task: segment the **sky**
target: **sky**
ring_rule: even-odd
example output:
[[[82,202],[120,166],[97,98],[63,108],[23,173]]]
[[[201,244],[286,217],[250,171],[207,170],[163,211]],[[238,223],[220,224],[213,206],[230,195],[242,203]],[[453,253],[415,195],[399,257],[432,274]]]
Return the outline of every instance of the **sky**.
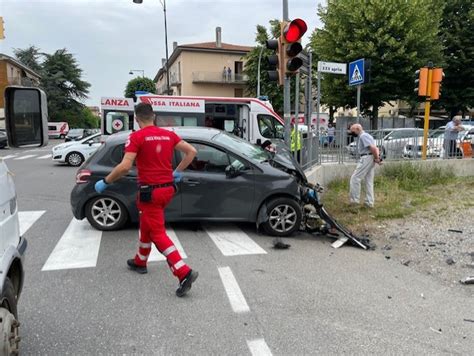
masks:
[[[160,0],[143,0],[143,4],[136,4],[131,0],[0,0],[0,16],[4,17],[5,39],[0,44],[0,52],[12,56],[14,48],[26,48],[32,45],[47,53],[52,53],[58,49],[65,48],[74,55],[83,71],[83,79],[91,83],[89,97],[84,103],[88,105],[99,106],[101,96],[122,96],[127,82],[134,77],[128,73],[132,69],[144,70],[146,77],[154,78],[161,65],[161,58],[165,58],[164,21],[163,10]],[[169,56],[172,52],[172,43],[184,44],[215,41],[215,28],[219,25],[222,29],[222,41],[226,43],[251,46],[255,44],[256,24],[269,26],[269,20],[282,17],[282,0],[166,0]],[[302,18],[308,23],[308,30],[302,44],[307,43],[313,30],[322,25],[317,16],[318,0],[289,0],[289,19]],[[141,75],[141,72],[136,72],[134,76]]]

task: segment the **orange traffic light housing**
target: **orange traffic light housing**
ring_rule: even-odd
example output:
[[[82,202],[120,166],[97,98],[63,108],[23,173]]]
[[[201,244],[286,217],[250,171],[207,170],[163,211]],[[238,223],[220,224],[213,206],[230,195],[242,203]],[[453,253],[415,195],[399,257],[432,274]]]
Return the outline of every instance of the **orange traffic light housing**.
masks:
[[[417,86],[418,96],[428,96],[428,78],[429,68],[425,67],[421,68],[415,72],[418,77],[415,81],[415,83]]]
[[[431,91],[430,96],[431,100],[438,100],[440,96],[441,87],[441,83],[444,77],[444,73],[442,68],[433,68],[432,71]]]

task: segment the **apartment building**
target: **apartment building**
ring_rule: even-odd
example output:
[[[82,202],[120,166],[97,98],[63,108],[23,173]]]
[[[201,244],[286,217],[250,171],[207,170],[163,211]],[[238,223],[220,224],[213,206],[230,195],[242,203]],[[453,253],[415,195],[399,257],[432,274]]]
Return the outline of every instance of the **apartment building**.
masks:
[[[171,95],[186,96],[210,96],[243,97],[247,78],[243,71],[245,64],[243,57],[251,51],[252,47],[223,43],[221,39],[221,27],[216,27],[216,38],[214,42],[209,42],[179,45],[174,41],[173,50],[169,58],[169,86]],[[154,79],[158,94],[166,94],[167,88],[166,60],[162,60],[162,65]]]
[[[0,53],[0,121],[0,127],[4,127],[3,118],[4,120],[4,98],[5,88],[10,85],[33,86],[38,86],[40,79],[40,75],[17,60],[7,55]]]

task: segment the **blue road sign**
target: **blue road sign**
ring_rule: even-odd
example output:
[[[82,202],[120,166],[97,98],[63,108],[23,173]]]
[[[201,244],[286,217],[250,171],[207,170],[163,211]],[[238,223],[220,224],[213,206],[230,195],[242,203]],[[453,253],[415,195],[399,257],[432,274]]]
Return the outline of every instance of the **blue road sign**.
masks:
[[[355,61],[350,63],[349,64],[349,84],[350,86],[363,84],[365,80],[365,75],[364,71],[365,59],[359,59]]]

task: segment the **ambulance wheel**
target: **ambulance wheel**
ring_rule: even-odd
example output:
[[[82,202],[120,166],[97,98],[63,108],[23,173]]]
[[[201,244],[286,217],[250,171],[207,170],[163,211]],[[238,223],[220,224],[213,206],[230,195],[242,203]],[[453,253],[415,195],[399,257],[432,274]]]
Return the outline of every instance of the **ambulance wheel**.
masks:
[[[89,201],[86,205],[85,210],[85,214],[87,219],[92,226],[98,230],[107,231],[118,230],[124,226],[128,219],[128,215],[125,206],[118,200],[109,196],[97,196]]]
[[[84,157],[81,153],[77,152],[70,152],[66,157],[66,159],[65,159],[68,164],[75,167],[80,166],[84,161]]]
[[[9,278],[7,278],[4,286],[3,303],[0,309],[0,354],[5,355],[19,354],[19,344],[20,340],[19,333],[19,328],[20,324],[17,320],[17,301],[16,299],[13,285]]]
[[[269,234],[275,236],[289,236],[298,229],[301,223],[302,215],[301,209],[297,201],[290,198],[282,197],[274,199],[267,203],[267,209],[268,219],[262,225],[265,231]]]

